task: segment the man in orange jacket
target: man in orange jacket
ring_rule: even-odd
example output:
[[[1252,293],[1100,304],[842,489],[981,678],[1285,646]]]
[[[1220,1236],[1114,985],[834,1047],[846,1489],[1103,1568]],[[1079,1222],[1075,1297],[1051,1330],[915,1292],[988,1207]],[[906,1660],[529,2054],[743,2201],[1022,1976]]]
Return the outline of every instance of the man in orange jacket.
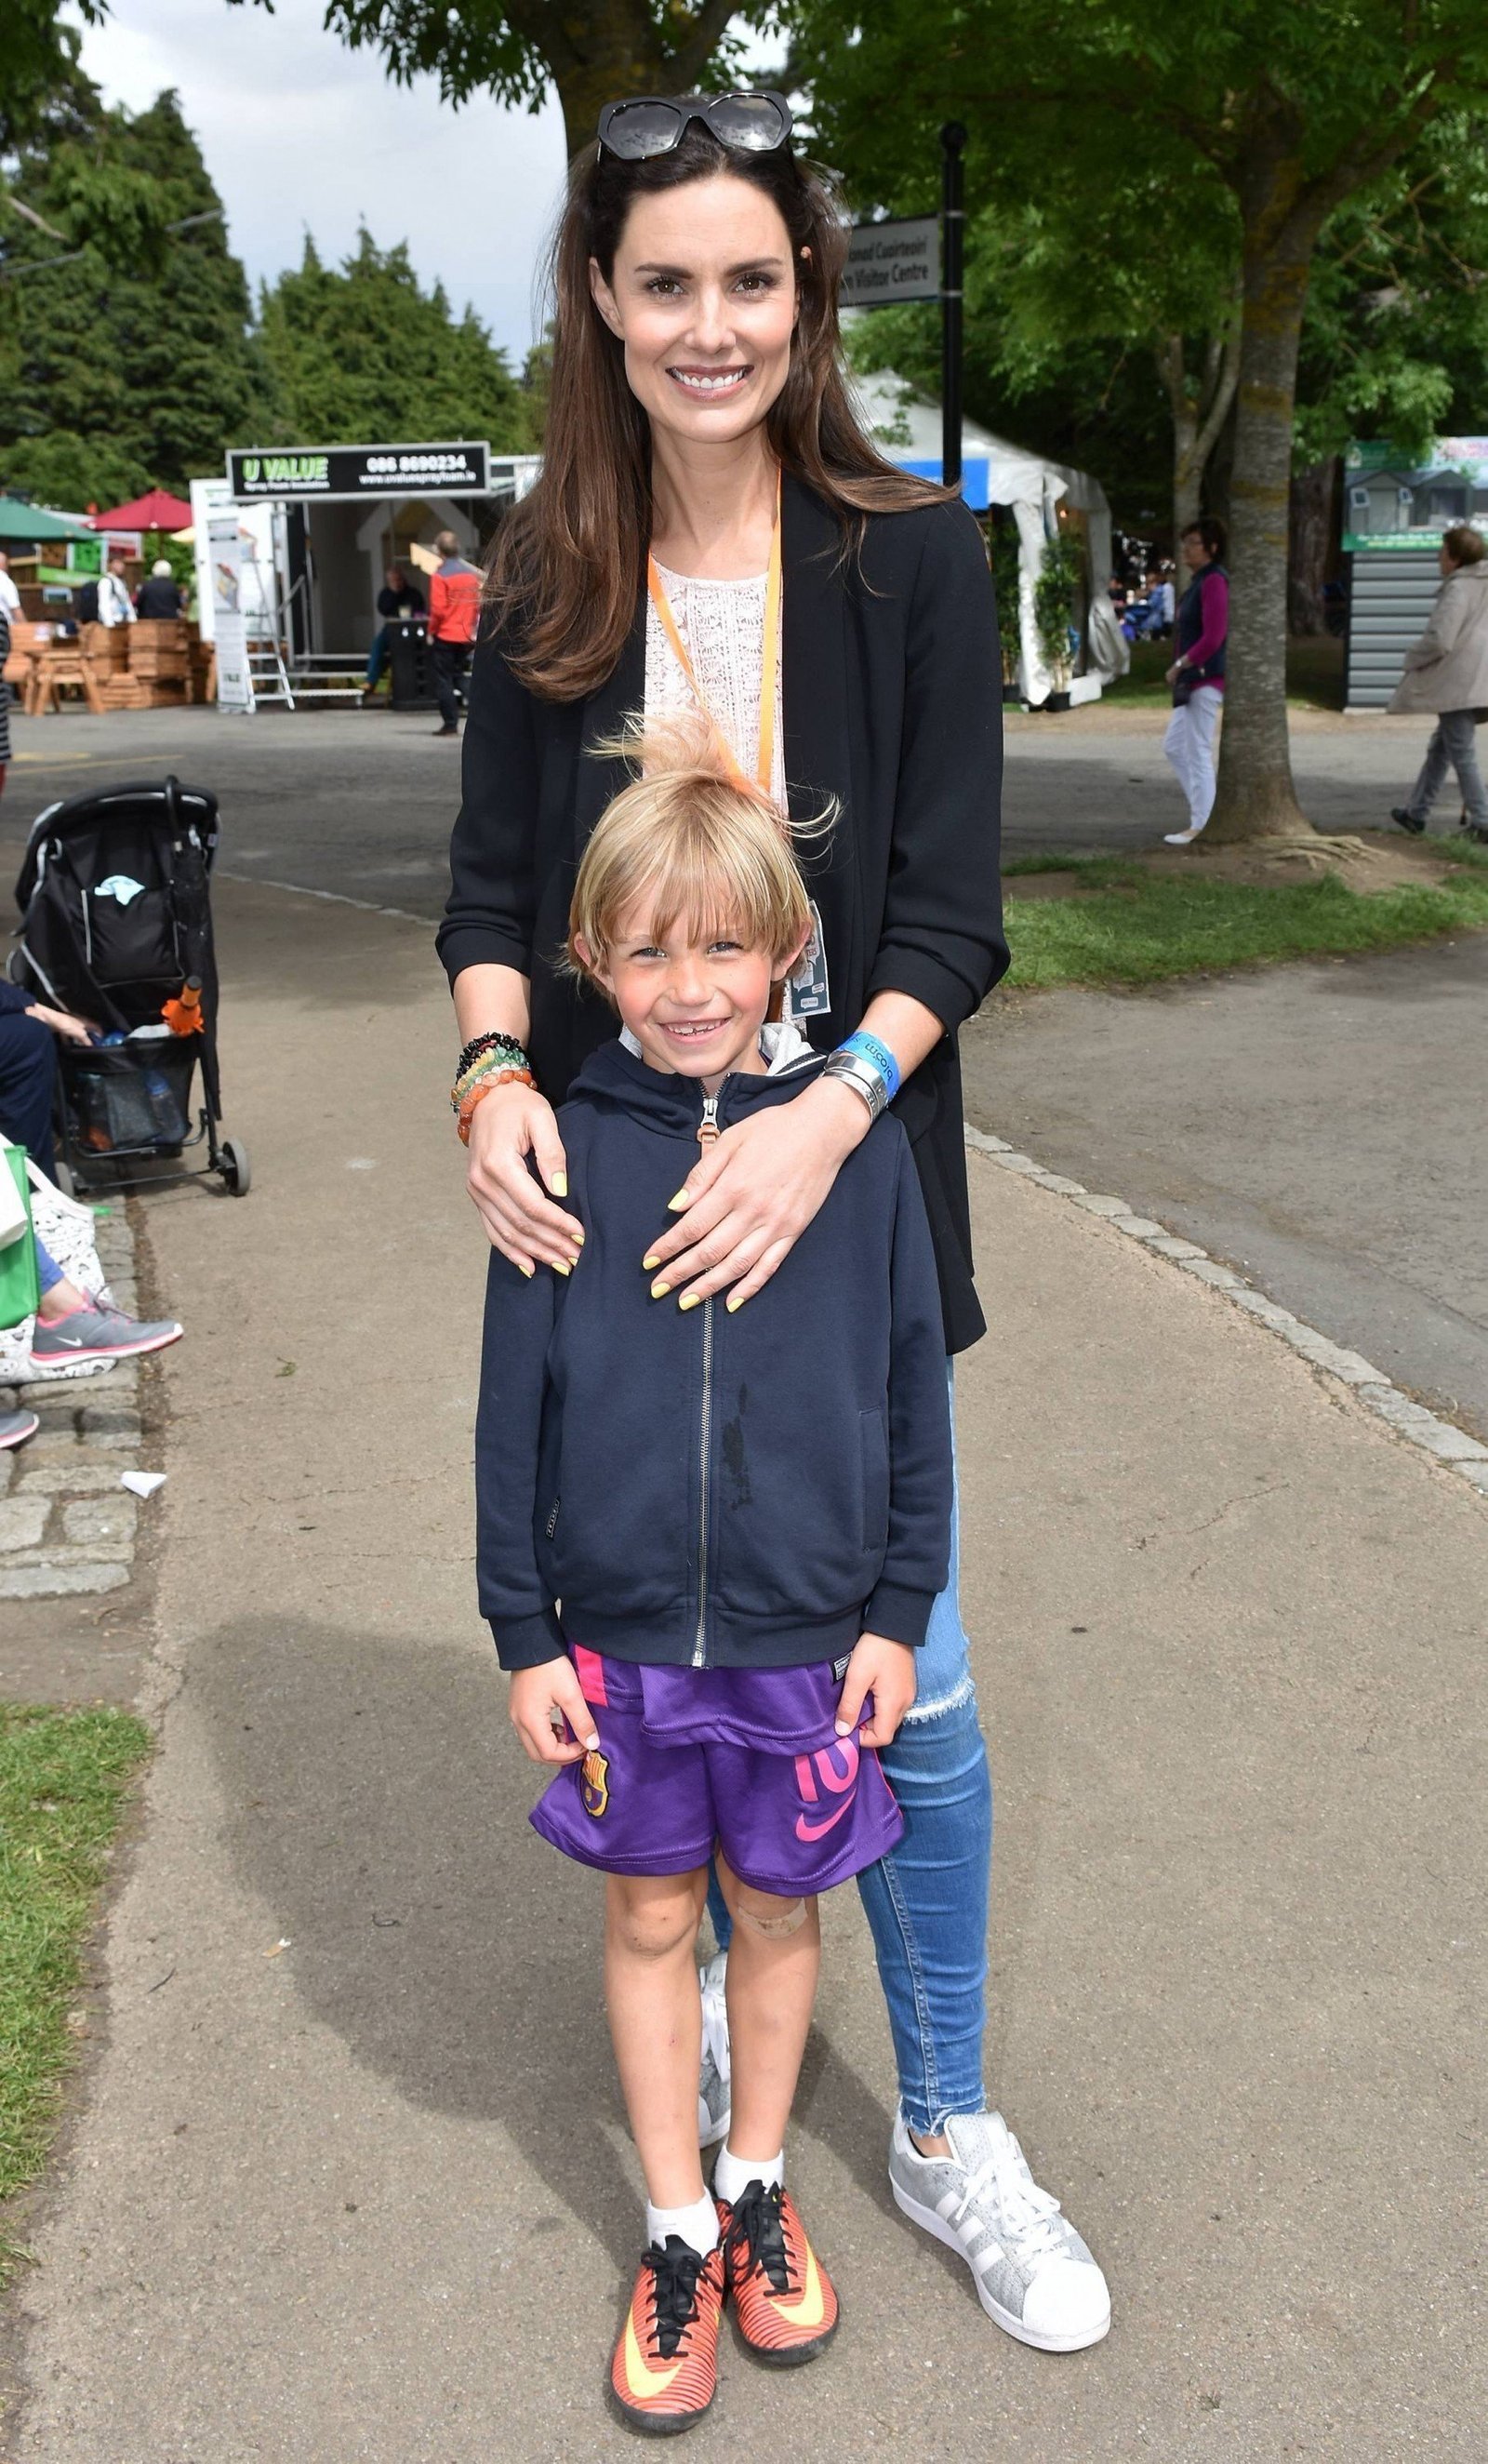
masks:
[[[478,569],[462,557],[456,536],[448,531],[439,535],[434,544],[442,561],[431,578],[428,628],[435,692],[442,722],[435,735],[445,737],[456,737],[464,681],[478,625],[481,581]]]

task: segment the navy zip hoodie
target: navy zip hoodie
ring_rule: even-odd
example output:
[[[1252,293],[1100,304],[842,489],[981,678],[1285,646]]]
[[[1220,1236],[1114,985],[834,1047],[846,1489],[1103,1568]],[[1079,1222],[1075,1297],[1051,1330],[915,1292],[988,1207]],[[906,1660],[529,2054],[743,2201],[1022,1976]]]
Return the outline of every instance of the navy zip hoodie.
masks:
[[[476,1443],[478,1592],[503,1668],[537,1665],[561,1654],[565,1639],[634,1662],[732,1667],[803,1665],[840,1658],[867,1630],[918,1648],[948,1572],[952,1478],[945,1335],[930,1226],[908,1140],[897,1119],[885,1114],[843,1166],[826,1201],[767,1286],[734,1314],[719,1299],[682,1312],[674,1296],[653,1301],[640,1260],[671,1221],[667,1204],[698,1158],[705,1098],[699,1081],[656,1071],[616,1041],[585,1063],[558,1117],[568,1162],[569,1204],[586,1228],[582,1256],[567,1280],[540,1265],[531,1280],[496,1252],[490,1262]],[[718,1128],[798,1094],[821,1067],[813,1060],[777,1076],[729,1075],[717,1100]]]

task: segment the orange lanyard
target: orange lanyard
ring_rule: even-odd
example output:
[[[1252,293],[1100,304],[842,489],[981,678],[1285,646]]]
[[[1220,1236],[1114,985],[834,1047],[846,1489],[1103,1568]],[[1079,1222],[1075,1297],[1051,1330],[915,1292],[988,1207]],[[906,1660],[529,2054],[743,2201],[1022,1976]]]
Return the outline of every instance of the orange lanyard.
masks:
[[[755,781],[766,798],[772,794],[782,565],[780,512],[780,479],[777,473],[776,509],[767,576]],[[703,692],[689,653],[666,595],[654,556],[647,552],[647,584],[650,598],[665,634],[700,710],[711,722],[724,749],[732,774],[744,784],[743,776]]]

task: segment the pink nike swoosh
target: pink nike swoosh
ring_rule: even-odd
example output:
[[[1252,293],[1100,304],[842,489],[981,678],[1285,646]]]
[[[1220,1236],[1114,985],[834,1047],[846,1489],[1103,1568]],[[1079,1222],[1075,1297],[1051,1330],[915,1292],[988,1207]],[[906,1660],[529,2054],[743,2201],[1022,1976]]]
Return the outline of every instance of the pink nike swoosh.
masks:
[[[855,1799],[855,1791],[824,1820],[816,1824],[809,1823],[804,1814],[799,1815],[796,1827],[797,1837],[804,1842],[811,1842],[821,1838],[828,1832],[850,1811]]]

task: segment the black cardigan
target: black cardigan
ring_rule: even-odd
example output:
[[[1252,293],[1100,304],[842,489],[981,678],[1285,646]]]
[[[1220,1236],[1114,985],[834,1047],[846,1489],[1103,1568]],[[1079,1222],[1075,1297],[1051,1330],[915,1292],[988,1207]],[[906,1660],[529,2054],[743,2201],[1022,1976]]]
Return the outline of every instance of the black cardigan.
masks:
[[[956,1031],[1006,968],[998,868],[1001,732],[1000,665],[993,592],[980,535],[963,506],[936,501],[905,513],[869,515],[861,556],[842,558],[842,531],[833,510],[789,475],[782,490],[784,759],[792,815],[806,819],[835,796],[842,811],[826,844],[804,851],[803,868],[822,916],[832,1012],[805,1023],[812,1043],[826,1051],[855,1028],[874,994],[899,990],[931,1010],[948,1030],[895,1104],[912,1144],[933,1236],[950,1352],[967,1349],[985,1329],[974,1287]],[[645,588],[630,635],[614,674],[583,702],[542,701],[514,679],[496,639],[482,639],[474,655],[463,756],[463,799],[451,844],[452,887],[437,946],[451,981],[471,964],[503,963],[531,978],[530,1056],[539,1087],[557,1106],[584,1059],[614,1033],[612,1014],[594,993],[555,973],[579,857],[602,811],[628,779],[625,764],[582,758],[584,745],[616,734],[645,701]]]

